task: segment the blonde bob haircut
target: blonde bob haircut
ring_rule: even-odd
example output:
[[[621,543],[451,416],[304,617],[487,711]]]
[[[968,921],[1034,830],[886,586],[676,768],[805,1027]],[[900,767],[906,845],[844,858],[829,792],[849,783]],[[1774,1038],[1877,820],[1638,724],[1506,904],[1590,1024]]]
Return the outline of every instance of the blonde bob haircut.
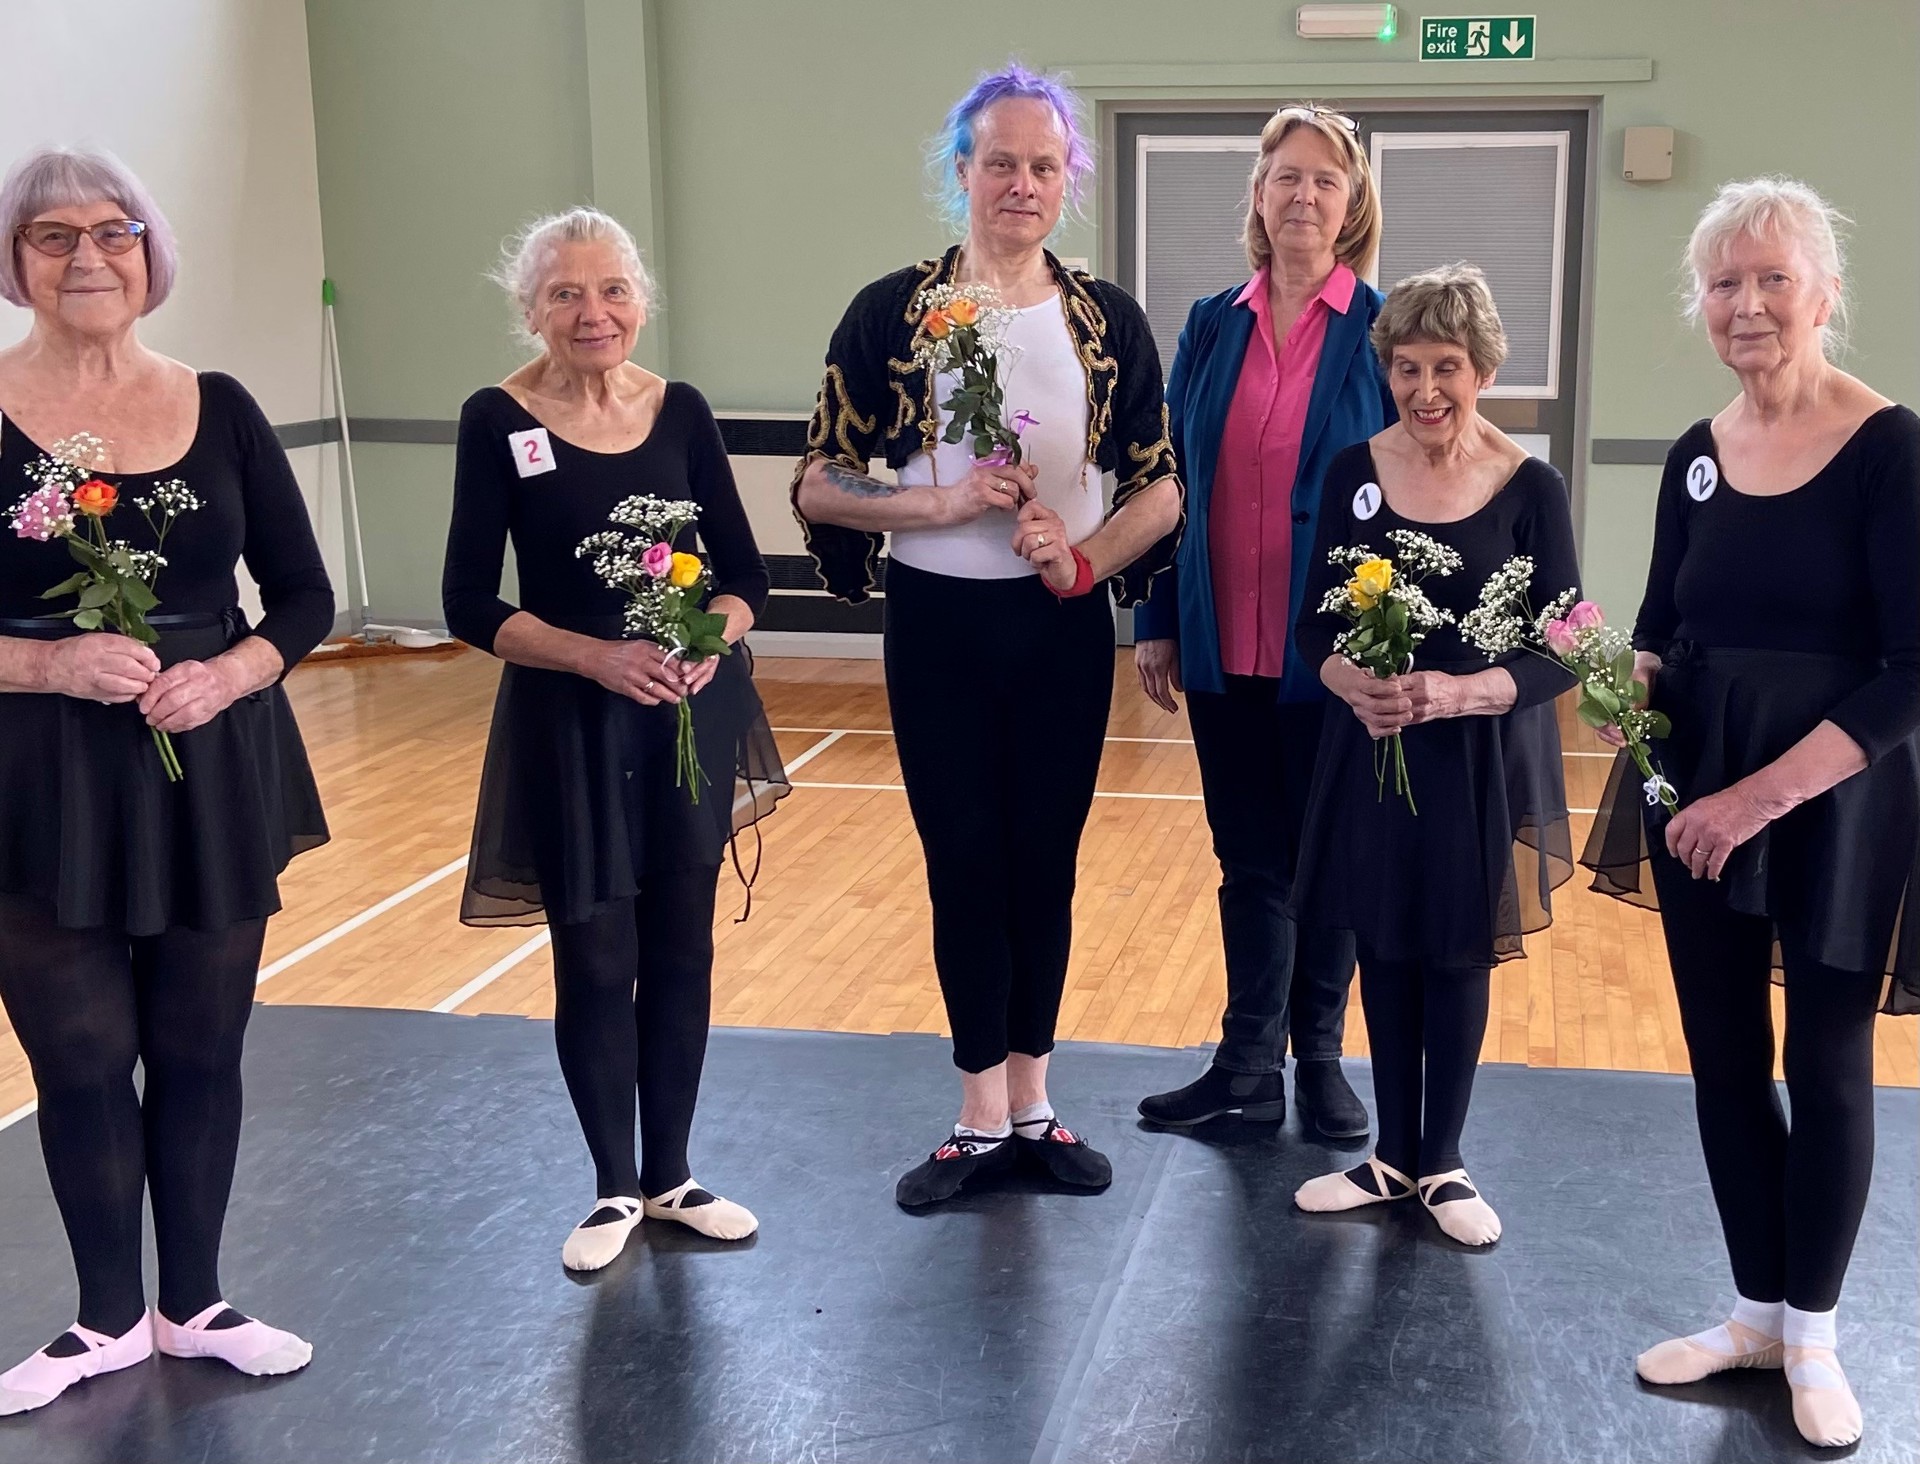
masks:
[[[1381,213],[1378,190],[1368,157],[1360,144],[1356,123],[1344,114],[1313,102],[1283,106],[1268,119],[1261,132],[1258,158],[1251,175],[1244,229],[1244,247],[1253,273],[1269,265],[1273,251],[1259,209],[1259,193],[1272,164],[1273,155],[1285,139],[1298,129],[1309,128],[1320,134],[1347,164],[1350,188],[1348,214],[1333,246],[1336,260],[1363,277],[1371,268],[1378,250],[1381,231]]]
[[[1714,274],[1738,239],[1771,240],[1799,250],[1817,275],[1832,310],[1823,333],[1823,350],[1831,360],[1846,353],[1849,317],[1845,276],[1844,231],[1851,221],[1806,183],[1776,175],[1725,183],[1699,218],[1687,245],[1686,262],[1692,284],[1684,313],[1691,322],[1699,320]]]
[[[1395,347],[1415,343],[1447,344],[1462,347],[1481,379],[1491,376],[1508,355],[1507,339],[1485,276],[1480,269],[1462,262],[1406,277],[1393,286],[1373,327],[1371,341],[1383,366],[1390,366]]]

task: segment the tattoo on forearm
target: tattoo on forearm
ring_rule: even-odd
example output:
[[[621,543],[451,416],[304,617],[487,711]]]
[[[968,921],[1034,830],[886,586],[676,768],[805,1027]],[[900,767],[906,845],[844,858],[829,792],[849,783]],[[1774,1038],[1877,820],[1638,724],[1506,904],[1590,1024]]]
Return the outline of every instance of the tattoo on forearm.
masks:
[[[895,496],[904,491],[901,485],[882,481],[832,462],[823,462],[823,476],[840,491],[859,498],[883,498]]]

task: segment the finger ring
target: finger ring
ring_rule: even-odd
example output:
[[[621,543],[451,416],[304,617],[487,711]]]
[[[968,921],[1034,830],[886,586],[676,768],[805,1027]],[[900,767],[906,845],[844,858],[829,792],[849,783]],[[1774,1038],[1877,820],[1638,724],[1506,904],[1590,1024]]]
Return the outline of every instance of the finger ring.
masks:
[[[643,690],[650,692],[654,689],[656,683],[653,679],[649,679],[646,684]]]
[[[1048,538],[1044,535],[1039,535],[1036,540],[1036,547],[1045,547],[1048,542]]]

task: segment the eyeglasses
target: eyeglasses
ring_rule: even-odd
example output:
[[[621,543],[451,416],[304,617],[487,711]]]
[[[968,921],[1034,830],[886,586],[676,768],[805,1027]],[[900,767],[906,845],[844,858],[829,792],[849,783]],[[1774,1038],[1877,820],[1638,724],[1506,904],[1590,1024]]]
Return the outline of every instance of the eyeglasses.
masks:
[[[17,227],[15,235],[38,252],[51,257],[65,257],[74,253],[83,234],[91,238],[101,252],[111,255],[125,254],[138,245],[147,233],[148,225],[143,221],[122,218],[103,221],[87,226],[82,226],[54,221],[36,221]]]
[[[1352,117],[1331,108],[1311,103],[1290,105],[1279,109],[1283,115],[1297,116],[1305,120],[1324,118],[1333,122],[1357,136],[1358,124]]]

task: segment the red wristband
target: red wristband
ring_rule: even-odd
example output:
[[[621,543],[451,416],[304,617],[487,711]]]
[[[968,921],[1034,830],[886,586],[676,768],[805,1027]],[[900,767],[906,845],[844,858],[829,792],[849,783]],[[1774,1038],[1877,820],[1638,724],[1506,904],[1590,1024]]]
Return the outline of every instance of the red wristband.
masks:
[[[1042,581],[1057,598],[1062,599],[1082,596],[1090,592],[1094,584],[1093,571],[1089,560],[1076,546],[1069,549],[1076,567],[1076,574],[1073,584],[1066,590],[1056,590],[1043,574]]]

